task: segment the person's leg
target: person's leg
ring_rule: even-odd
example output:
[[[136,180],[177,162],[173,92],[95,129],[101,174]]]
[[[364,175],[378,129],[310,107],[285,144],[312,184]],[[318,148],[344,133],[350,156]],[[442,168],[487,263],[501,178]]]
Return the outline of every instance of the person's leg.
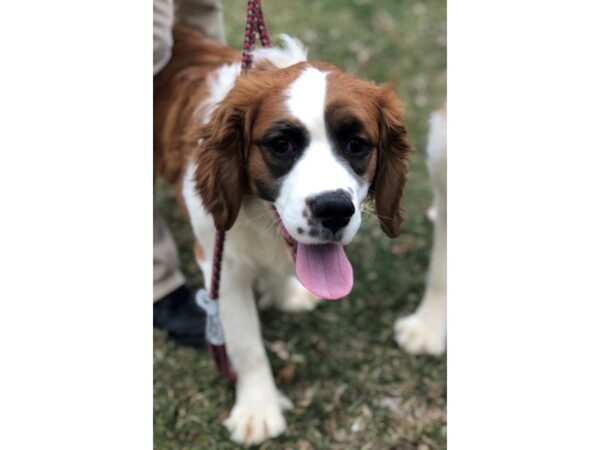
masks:
[[[222,5],[220,0],[176,0],[176,14],[175,23],[200,30],[205,35],[210,38],[223,43],[225,42],[225,37],[223,15]]]
[[[154,208],[153,221],[154,234],[153,239],[154,250],[153,261],[153,284],[154,290],[153,295],[155,303],[185,284],[185,280],[179,269],[179,261],[175,244],[165,223],[161,219],[155,206]],[[173,42],[172,31],[174,17],[173,0],[154,0],[153,11],[154,75],[162,69],[170,59]]]
[[[185,279],[179,269],[179,258],[175,243],[166,225],[159,215],[155,206],[154,208],[153,235],[153,292],[154,302],[158,301],[185,284]]]
[[[154,206],[153,268],[154,326],[167,331],[170,338],[181,344],[199,347],[205,345],[205,314],[197,305],[195,299],[195,291],[187,286],[179,265],[179,256],[173,239],[168,228]],[[172,30],[174,20],[174,9],[173,0],[154,0],[153,9],[153,48],[154,64],[153,71],[155,76],[170,60],[173,43]]]
[[[170,338],[181,344],[199,347],[205,345],[205,314],[197,305],[195,299],[195,291],[185,284],[185,279],[180,270],[178,253],[173,239],[166,225],[154,207],[153,269],[154,327],[168,331]]]
[[[155,75],[166,65],[170,58],[173,44],[172,32],[172,28],[174,21],[174,11],[173,0],[154,0],[153,5],[153,50],[154,68],[153,73]]]

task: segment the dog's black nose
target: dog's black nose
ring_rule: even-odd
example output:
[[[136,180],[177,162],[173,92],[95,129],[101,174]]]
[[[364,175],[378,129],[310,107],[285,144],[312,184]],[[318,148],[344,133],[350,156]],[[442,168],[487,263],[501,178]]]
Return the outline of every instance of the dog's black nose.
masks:
[[[312,214],[315,219],[320,220],[323,226],[335,233],[339,230],[347,225],[355,211],[353,203],[349,193],[340,190],[321,194],[313,198],[310,206]]]

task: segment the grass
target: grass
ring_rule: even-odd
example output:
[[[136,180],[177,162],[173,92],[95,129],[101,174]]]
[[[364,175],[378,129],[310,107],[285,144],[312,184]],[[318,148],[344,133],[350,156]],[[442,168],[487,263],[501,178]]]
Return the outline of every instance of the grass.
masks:
[[[347,71],[378,83],[392,82],[407,107],[406,123],[414,150],[405,200],[406,220],[401,236],[391,241],[382,234],[373,219],[365,220],[361,232],[347,250],[355,271],[355,288],[349,298],[339,302],[324,302],[315,312],[292,315],[271,311],[262,312],[263,335],[279,387],[294,403],[295,409],[287,414],[288,428],[283,437],[261,444],[260,449],[396,449],[446,449],[446,359],[408,355],[397,347],[393,338],[393,323],[397,317],[413,312],[422,297],[433,228],[424,215],[432,199],[424,162],[428,115],[445,97],[446,75],[446,6],[444,0],[358,0],[286,1],[264,0],[266,18],[272,38],[283,32],[300,38],[309,48],[309,58],[333,63]],[[160,332],[154,332],[154,433],[156,449],[235,449],[221,423],[234,401],[234,392],[214,371],[211,360],[206,353],[175,346]],[[171,194],[159,181],[156,199],[178,242],[184,272],[192,284],[199,285],[203,282],[193,260],[191,232],[176,208]],[[241,48],[246,1],[224,0],[229,45]]]

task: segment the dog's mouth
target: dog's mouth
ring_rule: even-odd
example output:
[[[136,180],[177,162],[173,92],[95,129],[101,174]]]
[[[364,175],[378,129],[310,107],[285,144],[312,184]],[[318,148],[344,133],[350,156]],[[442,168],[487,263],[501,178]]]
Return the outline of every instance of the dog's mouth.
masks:
[[[353,287],[353,270],[341,243],[304,244],[294,239],[289,233],[275,208],[272,209],[281,233],[290,250],[291,256],[295,263],[297,277],[303,286],[316,296],[332,300],[339,299],[348,295]]]

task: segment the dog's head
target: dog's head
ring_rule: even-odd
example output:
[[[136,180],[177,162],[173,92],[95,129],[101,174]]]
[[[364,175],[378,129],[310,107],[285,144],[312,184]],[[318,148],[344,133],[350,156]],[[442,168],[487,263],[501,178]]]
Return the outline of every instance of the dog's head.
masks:
[[[201,143],[197,155],[196,183],[205,206],[212,215],[217,228],[227,230],[234,224],[245,195],[255,195],[273,205],[284,228],[298,245],[297,272],[300,257],[307,266],[336,264],[343,256],[342,246],[350,242],[357,232],[361,223],[361,206],[370,193],[374,200],[376,213],[383,231],[392,238],[398,235],[402,217],[401,199],[407,174],[409,146],[403,120],[403,107],[388,87],[381,88],[344,73],[329,64],[303,62],[284,68],[252,72],[238,79],[234,87],[217,107],[203,130]],[[314,249],[321,249],[320,261]]]

